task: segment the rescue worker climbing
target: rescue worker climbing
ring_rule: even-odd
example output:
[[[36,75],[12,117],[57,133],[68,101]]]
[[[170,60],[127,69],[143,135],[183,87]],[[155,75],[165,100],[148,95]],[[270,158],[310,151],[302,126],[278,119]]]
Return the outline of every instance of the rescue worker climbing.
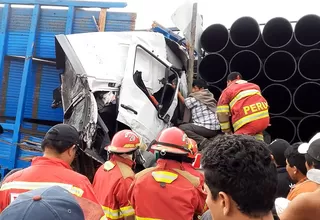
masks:
[[[98,169],[95,175],[93,185],[94,190],[100,203],[103,207],[106,219],[118,219],[125,220],[134,219],[134,211],[132,207],[129,203],[127,192],[134,178],[133,166],[134,166],[135,155],[134,155],[140,144],[140,138],[132,130],[122,130],[115,134],[110,144],[106,149],[109,151],[110,159]]]
[[[190,153],[191,153],[189,139],[183,131],[175,127],[165,129],[161,132],[156,140],[151,144],[151,149],[161,152],[156,167],[146,169],[136,174],[135,178],[129,190],[129,199],[132,206],[135,210],[136,219],[141,220],[146,219],[151,220],[160,219],[165,220],[182,219],[191,220],[195,215],[200,215],[204,212],[206,195],[201,186],[199,178],[185,170],[182,164],[183,159]]]
[[[47,132],[41,145],[41,147],[44,153],[43,157],[35,157],[32,161],[31,166],[22,170],[15,172],[9,176],[6,177],[1,186],[0,191],[0,213],[22,193],[34,189],[48,187],[57,185],[67,190],[75,196],[84,212],[87,220],[92,219],[100,219],[103,215],[102,209],[95,195],[91,184],[88,178],[72,170],[70,165],[76,156],[80,141],[78,131],[72,126],[65,124],[59,124],[54,126]]]
[[[227,87],[222,93],[218,102],[217,107],[217,113],[221,128],[224,133],[232,133],[232,128],[235,135],[236,134],[241,134],[255,136],[259,140],[263,140],[263,136],[262,132],[269,126],[270,119],[268,110],[269,106],[265,98],[261,94],[259,86],[253,83],[250,83],[242,79],[241,74],[237,72],[233,72],[228,75],[227,80]],[[231,116],[232,126],[231,128],[230,117]]]

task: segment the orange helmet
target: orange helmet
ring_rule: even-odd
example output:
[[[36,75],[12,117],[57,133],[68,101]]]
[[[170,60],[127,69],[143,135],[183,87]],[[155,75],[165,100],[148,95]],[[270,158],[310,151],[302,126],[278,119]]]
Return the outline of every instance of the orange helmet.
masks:
[[[177,154],[181,154],[186,155],[190,153],[189,146],[190,144],[189,139],[185,133],[180,129],[175,127],[173,127],[162,130],[156,140],[154,141],[152,147],[151,145],[151,149],[163,152],[167,152]]]
[[[188,158],[195,159],[195,157],[198,152],[198,147],[196,141],[190,138],[189,139],[189,147],[190,153],[188,154]]]
[[[137,134],[130,130],[124,130],[117,132],[114,136],[109,146],[108,146],[104,149],[114,153],[129,153],[134,151],[139,148],[140,143],[140,139]]]

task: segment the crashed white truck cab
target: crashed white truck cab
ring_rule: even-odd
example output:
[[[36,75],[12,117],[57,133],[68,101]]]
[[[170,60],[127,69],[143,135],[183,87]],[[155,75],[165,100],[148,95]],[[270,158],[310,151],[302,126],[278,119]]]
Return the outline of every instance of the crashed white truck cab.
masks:
[[[56,46],[57,68],[61,70],[61,101],[64,112],[64,122],[75,126],[80,133],[83,141],[82,148],[87,155],[102,163],[105,159],[103,149],[109,142],[115,132],[128,127],[141,136],[145,143],[149,143],[165,128],[173,125],[179,116],[178,100],[177,96],[178,88],[186,94],[187,89],[185,73],[187,62],[187,55],[177,44],[158,33],[136,31],[138,32],[103,32],[67,35],[56,35]]]

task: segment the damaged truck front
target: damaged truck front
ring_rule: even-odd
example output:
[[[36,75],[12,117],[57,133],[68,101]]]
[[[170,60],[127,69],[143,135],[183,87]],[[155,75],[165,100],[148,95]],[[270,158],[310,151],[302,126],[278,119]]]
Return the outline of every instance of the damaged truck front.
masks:
[[[140,136],[145,144],[150,143],[158,134],[164,128],[175,125],[176,122],[182,119],[183,111],[178,101],[177,94],[180,89],[185,95],[187,91],[185,69],[187,62],[187,54],[174,42],[167,39],[162,35],[154,32],[99,32],[92,33],[56,36],[56,46],[57,68],[61,70],[61,95],[55,96],[55,102],[61,101],[64,112],[64,122],[72,125],[80,132],[82,143],[81,149],[84,152],[77,167],[79,171],[87,175],[94,172],[93,161],[88,165],[89,157],[100,163],[104,163],[107,158],[107,152],[103,149],[110,141],[115,132],[123,129],[130,128]]]

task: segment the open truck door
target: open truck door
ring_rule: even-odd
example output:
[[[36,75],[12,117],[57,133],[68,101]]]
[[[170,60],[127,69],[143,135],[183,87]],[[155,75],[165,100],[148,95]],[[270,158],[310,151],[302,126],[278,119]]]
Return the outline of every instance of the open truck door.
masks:
[[[143,137],[144,141],[148,143],[155,139],[159,132],[170,125],[171,119],[177,106],[178,100],[177,95],[180,82],[180,78],[179,73],[175,71],[171,64],[167,60],[156,55],[140,44],[134,44],[129,47],[127,66],[126,64],[126,72],[121,85],[119,103],[119,111],[117,120],[129,126],[134,131]],[[172,85],[171,81],[175,81],[176,86]]]

